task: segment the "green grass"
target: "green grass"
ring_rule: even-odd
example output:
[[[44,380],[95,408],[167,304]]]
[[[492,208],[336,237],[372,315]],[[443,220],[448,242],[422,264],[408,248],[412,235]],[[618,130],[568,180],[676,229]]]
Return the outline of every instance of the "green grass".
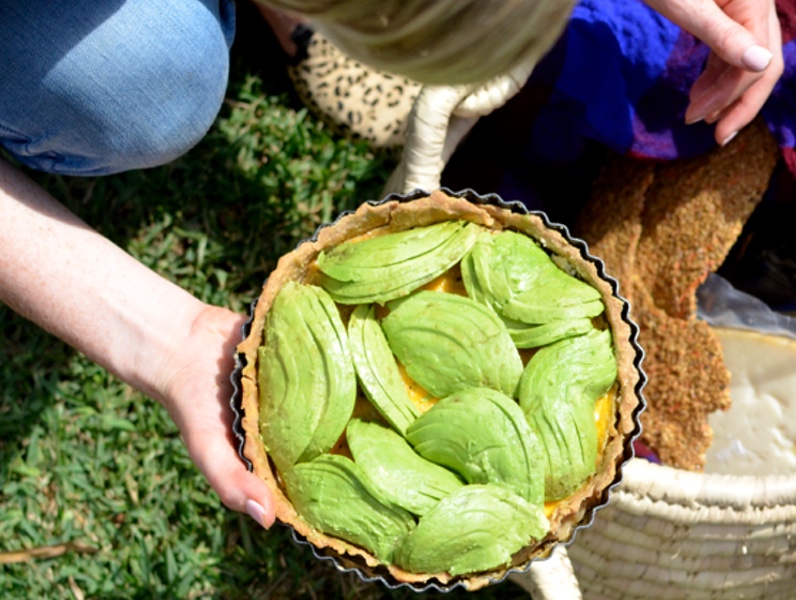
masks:
[[[177,430],[163,409],[0,304],[0,553],[70,543],[72,549],[58,556],[0,566],[0,598],[411,598],[417,595],[406,589],[390,591],[314,559],[309,549],[295,545],[283,527],[265,533],[247,517],[226,510],[188,458]],[[31,174],[77,214],[144,263],[203,300],[244,312],[278,257],[340,211],[378,196],[394,160],[336,136],[294,104],[283,79],[266,85],[248,61],[237,60],[228,100],[212,131],[201,144],[177,162],[161,168],[96,179],[78,179]],[[480,597],[528,597],[517,588],[505,583],[500,590],[475,593]]]

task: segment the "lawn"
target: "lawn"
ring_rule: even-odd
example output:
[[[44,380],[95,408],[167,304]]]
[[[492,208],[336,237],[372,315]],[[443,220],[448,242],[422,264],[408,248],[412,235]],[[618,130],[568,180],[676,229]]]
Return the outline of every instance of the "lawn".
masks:
[[[0,598],[413,598],[418,595],[404,588],[392,592],[315,560],[307,548],[295,545],[283,526],[265,533],[248,518],[225,509],[188,458],[177,430],[162,408],[0,304]],[[395,159],[336,136],[297,105],[280,65],[243,34],[234,55],[232,80],[224,109],[206,139],[182,159],[162,168],[97,179],[63,178],[31,174],[82,218],[147,265],[205,301],[245,312],[278,257],[338,212],[378,195]],[[468,597],[528,597],[516,587],[506,584]],[[466,596],[455,591],[448,598]]]

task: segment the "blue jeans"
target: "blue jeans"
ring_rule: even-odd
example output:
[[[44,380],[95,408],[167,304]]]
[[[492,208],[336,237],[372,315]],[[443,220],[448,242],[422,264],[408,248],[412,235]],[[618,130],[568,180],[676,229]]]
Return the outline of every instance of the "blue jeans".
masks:
[[[229,50],[234,33],[234,0],[70,0],[62,3],[45,0],[3,0],[0,4],[0,145],[22,163],[37,170],[70,175],[100,175],[164,164],[186,152],[203,137],[212,124],[223,102],[229,71]]]

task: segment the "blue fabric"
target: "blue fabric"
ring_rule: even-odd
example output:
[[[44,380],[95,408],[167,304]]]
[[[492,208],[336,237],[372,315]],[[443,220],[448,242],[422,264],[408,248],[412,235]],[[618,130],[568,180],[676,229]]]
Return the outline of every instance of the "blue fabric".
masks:
[[[25,165],[44,171],[73,175],[99,175],[165,164],[188,150],[205,135],[222,105],[229,75],[229,50],[234,33],[234,0],[72,0],[68,2],[49,2],[45,0],[6,0],[0,4],[0,86],[0,144]]]
[[[620,153],[662,160],[691,157],[715,147],[713,127],[702,123],[686,126],[684,119],[689,89],[702,71],[709,52],[709,48],[656,13],[640,0],[582,0],[576,7],[564,35],[533,73],[526,87],[525,96],[533,99],[531,125],[527,132],[526,158],[535,162],[559,165],[576,160],[589,142],[598,142]],[[796,128],[796,43],[793,39],[793,0],[778,1],[783,30],[786,71],[761,113],[793,168],[796,164],[792,159]]]
[[[687,126],[684,121],[689,91],[703,70],[710,48],[659,15],[640,0],[580,0],[558,42],[538,64],[524,88],[505,105],[480,121],[452,158],[442,177],[442,184],[453,189],[471,188],[497,193],[506,198],[518,198],[531,209],[545,211],[554,221],[571,224],[588,195],[606,157],[606,149],[641,159],[661,161],[698,156],[716,147],[714,127],[701,123]],[[789,201],[795,196],[785,186],[796,180],[796,153],[794,149],[796,116],[796,0],[777,0],[777,12],[783,32],[785,71],[762,110],[763,117],[781,148],[784,168],[771,182],[769,197]]]

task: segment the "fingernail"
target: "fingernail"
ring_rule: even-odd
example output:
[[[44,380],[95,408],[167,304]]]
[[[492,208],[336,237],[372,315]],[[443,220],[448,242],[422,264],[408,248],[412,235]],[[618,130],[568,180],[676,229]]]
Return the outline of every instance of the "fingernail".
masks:
[[[266,529],[270,528],[265,524],[265,510],[263,506],[253,500],[250,499],[245,502],[245,509],[248,514],[259,524]]]
[[[738,132],[736,131],[727,136],[720,144],[722,147],[727,145],[728,144],[737,136]]]
[[[685,123],[686,125],[690,125],[695,124],[701,122],[704,118],[704,116],[698,116],[694,117],[688,118],[685,119]]]
[[[712,113],[705,118],[704,120],[706,124],[711,125],[717,121],[721,115],[721,111],[717,111],[713,113]]]
[[[742,60],[745,66],[754,71],[762,71],[766,69],[773,58],[773,55],[770,51],[763,47],[758,45],[753,45],[746,50],[743,55]]]

